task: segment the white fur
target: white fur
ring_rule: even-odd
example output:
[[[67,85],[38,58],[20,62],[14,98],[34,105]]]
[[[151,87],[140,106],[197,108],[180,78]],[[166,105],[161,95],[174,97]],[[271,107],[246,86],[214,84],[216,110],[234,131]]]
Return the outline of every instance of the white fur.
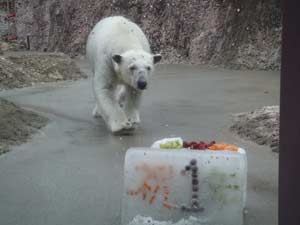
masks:
[[[113,132],[118,132],[124,130],[129,130],[133,129],[140,123],[139,108],[142,91],[138,89],[137,82],[142,76],[148,83],[154,68],[154,57],[151,53],[148,41],[141,29],[137,25],[121,16],[115,16],[106,18],[97,23],[88,38],[86,51],[88,60],[93,72],[93,90],[96,101],[96,105],[92,115],[97,116],[101,115],[108,127]],[[120,55],[122,58],[121,64],[112,59],[114,55]]]

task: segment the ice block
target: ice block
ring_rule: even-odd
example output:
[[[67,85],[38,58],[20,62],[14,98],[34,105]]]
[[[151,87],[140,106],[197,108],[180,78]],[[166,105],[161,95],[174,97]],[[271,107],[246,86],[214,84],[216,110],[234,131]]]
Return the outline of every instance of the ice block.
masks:
[[[199,224],[216,225],[243,225],[243,211],[245,204],[246,197],[247,173],[247,162],[245,150],[240,149],[236,152],[230,151],[199,151],[183,149],[178,150],[166,150],[151,148],[131,148],[126,152],[124,167],[124,190],[122,204],[122,225],[135,224],[134,221],[141,217],[146,218],[150,218],[154,221],[168,221],[172,224],[180,224],[180,221],[191,218],[200,221]]]

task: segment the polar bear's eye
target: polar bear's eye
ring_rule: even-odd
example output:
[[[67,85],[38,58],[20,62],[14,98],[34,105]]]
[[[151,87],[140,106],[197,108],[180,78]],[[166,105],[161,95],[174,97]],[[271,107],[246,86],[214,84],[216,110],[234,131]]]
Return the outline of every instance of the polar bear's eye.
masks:
[[[149,71],[152,69],[150,68],[152,67],[148,66],[145,68]]]
[[[134,66],[130,66],[129,69],[132,71],[136,70],[136,66],[132,65]]]

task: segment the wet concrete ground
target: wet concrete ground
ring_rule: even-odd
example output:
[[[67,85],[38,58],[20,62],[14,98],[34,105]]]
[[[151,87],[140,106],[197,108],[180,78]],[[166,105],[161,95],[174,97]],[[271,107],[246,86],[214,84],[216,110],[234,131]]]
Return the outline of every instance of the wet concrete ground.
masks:
[[[180,136],[189,140],[195,139],[224,141],[238,145],[246,149],[248,156],[248,197],[245,224],[252,225],[277,225],[278,155],[271,152],[269,148],[260,146],[248,141],[244,141],[233,135],[227,130],[231,123],[230,114],[253,110],[265,105],[279,104],[279,72],[232,71],[220,69],[210,69],[194,66],[160,65],[151,86],[146,92],[141,111],[142,125],[134,136],[115,137],[108,133],[101,119],[94,119],[91,114],[94,104],[90,89],[91,85],[88,80],[43,85],[26,89],[1,92],[0,96],[19,104],[24,107],[38,112],[50,118],[51,122],[28,143],[13,148],[11,152],[0,156],[0,224],[11,225],[63,225],[91,225],[95,224],[112,225],[119,225],[122,184],[123,161],[126,149],[132,146],[150,146],[153,141],[163,137]]]

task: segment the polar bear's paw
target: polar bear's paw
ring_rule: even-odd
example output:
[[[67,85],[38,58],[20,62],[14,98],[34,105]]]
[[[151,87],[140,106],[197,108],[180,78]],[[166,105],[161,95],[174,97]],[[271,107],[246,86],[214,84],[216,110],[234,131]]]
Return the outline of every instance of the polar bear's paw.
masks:
[[[128,121],[120,122],[122,123],[114,121],[110,123],[110,128],[112,133],[115,134],[124,134],[131,133],[136,127],[131,121],[127,120]]]
[[[98,112],[98,108],[97,105],[96,105],[92,112],[93,117],[98,118],[96,117],[101,117],[101,115],[99,111]]]
[[[139,125],[141,121],[140,120],[140,116],[139,111],[135,111],[132,115],[130,121],[132,122],[134,126],[138,126]]]

